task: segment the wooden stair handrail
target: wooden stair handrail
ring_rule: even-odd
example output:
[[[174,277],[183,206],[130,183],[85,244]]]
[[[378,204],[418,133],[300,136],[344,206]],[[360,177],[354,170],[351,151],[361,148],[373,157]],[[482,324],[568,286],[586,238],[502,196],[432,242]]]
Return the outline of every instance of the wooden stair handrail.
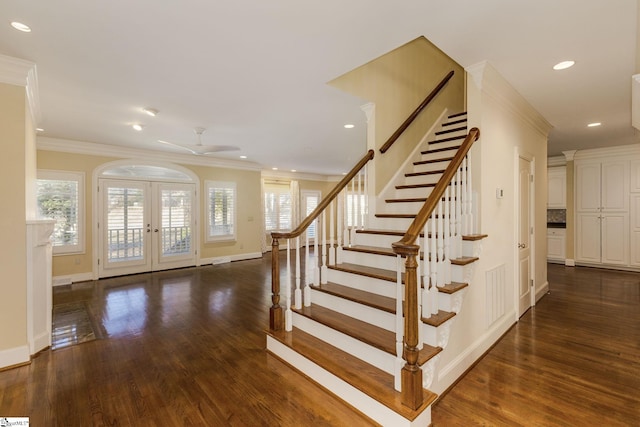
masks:
[[[419,351],[419,334],[418,289],[417,258],[420,248],[416,241],[430,216],[442,198],[446,189],[454,178],[464,158],[467,154],[471,146],[479,137],[479,129],[474,127],[470,131],[438,182],[409,227],[401,240],[392,244],[393,250],[397,255],[405,257],[405,290],[404,299],[405,303],[404,320],[403,357],[406,362],[401,371],[401,400],[404,405],[416,410],[423,405],[424,401],[422,387],[422,371],[417,362]]]
[[[366,154],[340,182],[336,186],[326,197],[322,199],[315,209],[293,230],[290,232],[272,232],[271,234],[272,238],[283,239],[287,239],[300,236],[305,229],[310,226],[313,221],[319,216],[321,212],[329,206],[329,205],[337,196],[370,160],[374,159],[374,150],[369,150]]]
[[[395,253],[398,254],[395,250],[397,248],[414,245],[416,240],[423,229],[429,217],[442,198],[446,189],[453,179],[464,158],[467,154],[472,144],[479,138],[480,132],[478,128],[474,127],[470,131],[445,171],[409,227],[401,240],[392,244]]]
[[[279,239],[288,239],[300,236],[311,224],[329,205],[348,184],[374,156],[374,150],[368,150],[365,156],[352,168],[326,197],[322,199],[316,208],[291,232],[272,232],[272,304],[270,308],[270,331],[278,331],[283,329],[284,321],[282,306],[280,306],[280,278],[279,255]]]
[[[441,81],[412,113],[408,117],[380,148],[380,152],[383,154],[391,147],[400,136],[411,124],[424,109],[443,88],[452,77],[454,74],[454,70],[451,70]]]

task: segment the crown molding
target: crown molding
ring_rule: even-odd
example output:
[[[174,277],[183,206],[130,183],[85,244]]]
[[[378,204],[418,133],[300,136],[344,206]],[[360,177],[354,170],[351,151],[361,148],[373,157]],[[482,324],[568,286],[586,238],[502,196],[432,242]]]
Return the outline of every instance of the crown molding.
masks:
[[[480,91],[500,107],[516,116],[533,127],[546,137],[553,127],[492,65],[487,60],[465,68],[465,71],[472,77],[473,81]]]
[[[261,177],[266,180],[272,179],[276,180],[280,180],[282,179],[291,181],[292,180],[304,180],[313,181],[330,182],[332,181],[329,176],[318,174],[299,172],[274,171],[272,170],[263,170],[261,173]]]
[[[37,139],[37,149],[40,150],[109,157],[122,158],[142,158],[155,161],[222,168],[243,170],[258,171],[262,171],[262,166],[254,162],[246,162],[216,158],[205,156],[199,156],[177,153],[167,153],[158,151],[138,149],[129,147],[117,146],[87,142],[69,140],[39,136]]]
[[[0,82],[2,83],[26,87],[25,88],[28,102],[31,115],[35,126],[41,121],[41,114],[36,64],[25,60],[0,54]]]
[[[632,144],[628,145],[620,146],[579,150],[575,153],[574,160],[598,159],[602,159],[606,157],[620,157],[622,156],[632,158],[636,158],[640,157],[640,144]]]
[[[567,161],[564,156],[555,156],[553,157],[548,157],[547,160],[547,167],[565,166]]]

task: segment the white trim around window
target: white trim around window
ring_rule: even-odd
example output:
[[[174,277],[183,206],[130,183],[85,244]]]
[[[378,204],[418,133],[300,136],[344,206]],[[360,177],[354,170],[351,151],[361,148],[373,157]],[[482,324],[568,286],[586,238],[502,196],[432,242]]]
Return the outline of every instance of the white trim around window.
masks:
[[[49,170],[37,170],[37,202],[39,217],[53,219],[57,221],[51,238],[53,250],[53,255],[77,254],[85,252],[85,176],[84,172],[76,172]]]
[[[205,242],[235,241],[237,232],[237,194],[235,182],[215,181],[205,181]]]

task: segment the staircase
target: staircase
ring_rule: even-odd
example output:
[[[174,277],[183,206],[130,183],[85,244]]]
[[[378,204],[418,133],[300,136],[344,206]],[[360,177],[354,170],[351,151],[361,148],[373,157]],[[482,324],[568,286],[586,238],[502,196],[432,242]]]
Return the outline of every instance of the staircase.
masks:
[[[430,424],[430,406],[437,396],[428,389],[436,375],[441,352],[447,345],[451,326],[462,306],[463,297],[479,252],[482,236],[472,233],[470,182],[465,160],[419,237],[420,253],[417,257],[417,293],[419,316],[417,335],[417,365],[421,371],[421,392],[414,409],[404,403],[400,391],[407,357],[404,318],[395,314],[405,311],[405,259],[395,252],[392,244],[401,240],[467,136],[466,113],[449,116],[435,135],[435,140],[428,142],[408,173],[371,206],[375,206],[375,215],[370,216],[367,225],[351,222],[335,240],[333,230],[341,225],[334,226],[334,211],[337,218],[344,212],[352,212],[344,204],[330,207],[330,226],[326,228],[326,218],[322,218],[323,241],[314,252],[319,255],[306,261],[313,266],[304,276],[295,275],[296,286],[285,281],[286,328],[267,332],[267,349],[381,425],[390,426],[426,426]],[[362,189],[360,177],[353,189]],[[291,301],[290,290],[296,294],[295,303]],[[308,285],[300,291],[300,281]]]

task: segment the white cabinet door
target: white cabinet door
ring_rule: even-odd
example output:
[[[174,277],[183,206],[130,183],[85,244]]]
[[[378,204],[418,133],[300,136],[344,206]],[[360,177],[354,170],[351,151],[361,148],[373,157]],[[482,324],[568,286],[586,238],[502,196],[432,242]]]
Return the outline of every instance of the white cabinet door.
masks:
[[[576,210],[579,212],[599,212],[601,205],[600,193],[601,185],[601,163],[596,163],[576,164]]]
[[[566,233],[564,229],[548,229],[547,240],[548,245],[547,250],[547,258],[550,260],[558,260],[565,261],[565,233]]]
[[[548,208],[553,209],[566,209],[566,167],[557,167],[549,168],[547,176],[548,178]]]
[[[618,214],[607,214],[602,216],[601,223],[601,262],[605,264],[624,265],[628,264],[628,232],[629,228],[628,223],[628,214],[624,213]]]
[[[628,175],[628,162],[625,160],[607,161],[602,163],[601,176],[601,207],[603,212],[628,212],[628,200],[629,196]]]
[[[601,263],[601,221],[599,213],[583,213],[577,215],[577,222],[576,227],[577,235],[575,252],[576,256],[576,261],[582,262],[597,263]]]

